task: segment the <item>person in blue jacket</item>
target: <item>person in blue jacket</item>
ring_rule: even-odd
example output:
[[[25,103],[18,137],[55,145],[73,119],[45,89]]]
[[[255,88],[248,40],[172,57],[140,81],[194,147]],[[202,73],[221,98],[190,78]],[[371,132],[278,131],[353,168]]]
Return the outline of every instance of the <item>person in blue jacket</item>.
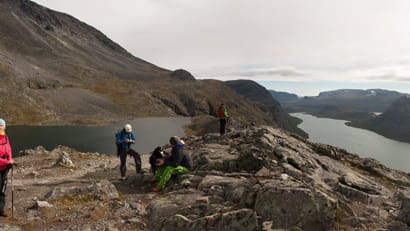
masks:
[[[140,154],[131,148],[131,145],[135,143],[135,136],[133,132],[132,133],[132,128],[130,124],[126,124],[123,129],[116,133],[116,136],[117,154],[120,158],[121,166],[120,164],[121,180],[126,180],[126,159],[128,154],[134,158],[136,169],[137,174],[141,172],[141,159]]]

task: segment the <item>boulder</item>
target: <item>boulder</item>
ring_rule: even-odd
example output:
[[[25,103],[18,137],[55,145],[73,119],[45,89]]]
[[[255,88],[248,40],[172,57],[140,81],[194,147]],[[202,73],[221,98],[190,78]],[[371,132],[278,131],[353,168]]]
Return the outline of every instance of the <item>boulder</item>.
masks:
[[[46,197],[50,199],[55,199],[65,197],[71,197],[79,195],[83,196],[90,195],[94,196],[100,200],[104,201],[106,200],[117,199],[119,198],[119,194],[116,188],[110,181],[106,180],[102,180],[99,182],[95,182],[88,186],[84,186],[62,187],[57,187],[52,190]]]
[[[409,226],[410,226],[410,192],[400,192],[398,197],[401,204],[400,203],[399,213],[397,219],[398,220],[404,223]]]
[[[236,178],[232,177],[228,177],[212,175],[208,175],[203,178],[198,187],[201,191],[202,190],[206,188],[210,188],[212,186],[216,185],[225,186],[233,184],[238,185],[244,184],[247,180],[245,179]]]
[[[53,205],[46,201],[41,201],[37,200],[33,206],[30,208],[34,209],[49,208],[55,207]]]
[[[61,156],[60,157],[56,162],[56,165],[63,166],[68,168],[72,168],[75,167],[71,159],[70,158],[68,153],[63,151]]]
[[[211,230],[225,230],[230,229],[228,230],[245,231],[254,231],[258,230],[257,216],[254,210],[248,209],[242,209],[223,213],[219,213],[213,214],[209,216],[202,217],[191,222],[186,230],[206,231]]]
[[[271,180],[262,183],[262,186],[257,193],[254,208],[258,215],[265,221],[272,221],[273,228],[290,228],[297,225],[304,230],[324,230],[331,229],[334,224],[336,214],[337,200],[316,189],[307,188],[303,185],[295,182],[289,181]]]
[[[186,211],[192,206],[196,204],[198,200],[200,200],[204,196],[202,192],[198,191],[193,192],[177,194],[179,193],[168,194],[161,197],[156,198],[151,201],[147,208],[147,211],[149,219],[149,224],[153,227],[150,227],[154,230],[158,230],[163,226],[158,222],[170,217],[176,214],[180,214],[184,215],[181,210],[185,210],[186,213],[195,214],[195,210],[194,212],[192,207],[190,211]]]
[[[340,178],[340,182],[351,187],[370,194],[376,195],[380,195],[380,192],[382,188],[377,184],[372,181],[371,180],[353,173],[350,172],[345,174]]]

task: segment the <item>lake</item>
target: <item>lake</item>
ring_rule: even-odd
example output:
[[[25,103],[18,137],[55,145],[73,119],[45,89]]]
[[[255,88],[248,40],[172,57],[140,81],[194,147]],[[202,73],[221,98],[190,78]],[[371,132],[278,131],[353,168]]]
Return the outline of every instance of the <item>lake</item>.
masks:
[[[348,152],[357,154],[362,157],[369,157],[379,161],[388,167],[408,172],[410,172],[410,144],[393,140],[380,135],[374,132],[345,125],[347,121],[324,118],[320,118],[310,115],[302,113],[291,113],[291,115],[303,120],[303,122],[297,126],[309,134],[309,140],[315,142],[333,145],[347,150]]]
[[[156,117],[152,118],[139,118],[122,123],[115,124],[104,126],[7,126],[6,132],[10,140],[12,147],[13,155],[16,156],[20,150],[31,149],[40,145],[44,147],[49,151],[58,145],[62,145],[70,147],[82,152],[96,152],[110,154],[116,154],[115,138],[115,134],[118,130],[122,129],[125,123],[131,124],[134,133],[136,137],[136,143],[132,145],[133,149],[143,154],[147,154],[153,150],[156,146],[161,146],[168,143],[170,136],[184,136],[183,126],[190,122],[190,118],[186,117]]]

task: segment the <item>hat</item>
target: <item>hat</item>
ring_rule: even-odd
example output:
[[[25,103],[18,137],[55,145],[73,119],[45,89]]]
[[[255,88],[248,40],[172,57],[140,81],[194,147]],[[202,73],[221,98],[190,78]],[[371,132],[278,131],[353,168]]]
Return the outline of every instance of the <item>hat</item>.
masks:
[[[6,127],[6,123],[4,119],[0,119],[0,125],[3,125],[4,130]]]
[[[124,127],[125,131],[128,132],[132,132],[132,128],[130,124],[126,124]]]

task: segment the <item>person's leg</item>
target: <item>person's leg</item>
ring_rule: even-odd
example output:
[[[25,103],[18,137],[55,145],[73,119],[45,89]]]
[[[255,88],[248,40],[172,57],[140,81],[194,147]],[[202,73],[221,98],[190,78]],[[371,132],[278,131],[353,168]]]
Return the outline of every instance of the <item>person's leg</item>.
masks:
[[[0,190],[1,188],[0,195],[0,216],[6,216],[4,211],[6,200],[6,196],[5,194],[7,186],[7,176],[8,170],[5,170],[0,172]]]
[[[168,166],[164,168],[163,172],[160,177],[159,181],[156,187],[157,189],[162,190],[166,185],[170,179],[172,175],[173,171],[174,168],[175,170],[175,167]]]
[[[161,175],[160,180],[157,185],[158,190],[162,190],[166,185],[171,178],[172,175],[180,175],[188,173],[189,171],[188,169],[182,166],[173,167],[169,166],[167,166],[164,170],[163,174]]]
[[[224,135],[225,133],[226,120],[225,118],[221,118],[220,121],[220,135]]]
[[[129,149],[128,152],[131,156],[133,156],[135,162],[136,172],[139,173],[141,172],[141,158],[139,153],[132,149]]]
[[[121,162],[120,166],[121,178],[125,178],[126,172],[126,163],[127,153],[125,151],[121,150],[120,153],[120,164]]]
[[[166,167],[160,167],[156,169],[156,173],[154,174],[153,178],[155,181],[159,181],[160,180],[162,175],[164,174],[164,169],[165,171]]]

